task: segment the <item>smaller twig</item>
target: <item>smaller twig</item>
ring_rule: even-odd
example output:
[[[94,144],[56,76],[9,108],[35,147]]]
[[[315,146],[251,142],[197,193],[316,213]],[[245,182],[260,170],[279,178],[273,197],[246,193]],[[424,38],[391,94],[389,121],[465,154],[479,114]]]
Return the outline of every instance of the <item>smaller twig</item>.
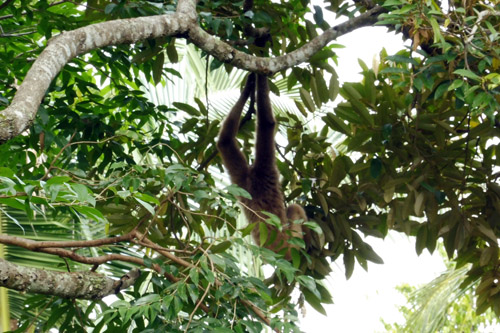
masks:
[[[206,288],[204,293],[189,316],[189,319],[184,332],[187,333],[189,327],[196,311],[202,303],[205,298],[207,295],[209,290],[213,283],[209,283]],[[214,264],[210,257],[208,256],[207,252],[212,245],[213,244],[212,242],[207,249],[200,248],[200,250],[204,253],[206,257],[210,262],[211,266],[211,270],[215,273],[215,269]],[[198,259],[198,263],[201,259],[201,257],[199,261]]]
[[[6,0],[5,2],[0,5],[0,11],[7,7],[8,6],[10,6],[8,5],[14,1],[12,0]]]
[[[76,134],[76,132],[74,132],[71,136],[67,144],[64,146],[63,147],[55,157],[51,163],[44,176],[40,179],[43,180],[47,179],[49,174],[55,163],[61,155],[65,149],[69,147],[71,143],[71,141],[74,137]]]
[[[240,122],[238,130],[240,130],[251,118],[253,113],[254,115],[255,113],[255,94],[251,94],[250,97],[250,104],[248,109],[244,116]],[[199,171],[204,170],[211,161],[214,158],[218,155],[219,151],[215,148],[209,156],[197,167],[197,171]]]
[[[38,318],[43,315],[43,314],[50,304],[51,305],[54,301],[55,297],[53,295],[48,301],[40,311],[36,313],[35,317],[32,320],[28,326],[26,330],[28,332],[35,331],[31,329],[38,321]]]
[[[71,141],[77,133],[75,131],[72,136],[70,138],[68,142],[55,157],[51,163],[48,169],[45,174],[41,179],[42,180],[46,180],[48,177],[50,172],[54,167],[54,165],[64,151],[65,150],[69,147],[74,145],[83,144],[100,144],[117,138],[123,135],[118,135],[112,136],[101,141],[83,141],[71,142]]]
[[[0,34],[0,37],[6,37],[4,38],[11,37],[18,37],[23,36],[30,35],[36,32],[36,30],[30,30],[30,31],[19,33],[4,33]]]
[[[165,257],[178,264],[188,268],[193,268],[196,267],[192,264],[182,259],[175,256],[167,251],[167,249],[162,249],[164,250],[155,250],[159,253]],[[144,235],[138,231],[133,232],[139,240],[140,239],[149,247],[150,245],[154,246],[158,246],[155,243],[150,240]]]
[[[71,2],[67,0],[63,0],[61,1],[55,2],[51,4],[48,5],[48,7],[50,7],[58,5],[67,2]],[[15,16],[12,14],[7,14],[9,15],[0,16],[0,20],[3,20],[7,19],[12,18]],[[9,2],[13,0],[7,0],[4,4],[0,5],[3,6],[7,3],[7,6]],[[24,11],[20,14],[22,15],[26,15],[27,13],[28,12]],[[1,9],[3,9],[4,8],[0,8]],[[35,11],[40,11],[38,10],[37,10]]]

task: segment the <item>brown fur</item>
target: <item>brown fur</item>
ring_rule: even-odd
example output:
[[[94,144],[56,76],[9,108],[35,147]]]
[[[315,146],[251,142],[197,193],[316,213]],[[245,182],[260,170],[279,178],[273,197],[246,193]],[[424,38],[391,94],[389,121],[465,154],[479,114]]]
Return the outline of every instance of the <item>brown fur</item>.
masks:
[[[255,91],[255,74],[250,74],[241,96],[230,112],[222,126],[217,145],[222,157],[223,163],[228,171],[232,182],[244,189],[252,195],[252,201],[241,197],[240,200],[244,206],[244,213],[249,223],[262,222],[268,217],[260,212],[265,211],[271,213],[279,217],[283,227],[281,232],[267,223],[268,237],[271,237],[272,231],[276,232],[276,237],[272,244],[264,244],[263,246],[275,252],[287,248],[286,258],[290,258],[290,250],[291,246],[288,242],[289,236],[285,230],[291,230],[293,236],[302,238],[302,229],[300,225],[291,222],[301,219],[306,222],[306,216],[302,207],[295,204],[291,205],[285,210],[283,195],[280,188],[279,175],[275,157],[275,144],[274,140],[276,125],[269,97],[269,88],[266,76],[257,75],[257,129],[255,153],[256,157],[253,165],[249,165],[239,148],[236,137],[243,108],[248,98]],[[260,245],[260,234],[259,229],[257,225],[252,232],[255,242]]]

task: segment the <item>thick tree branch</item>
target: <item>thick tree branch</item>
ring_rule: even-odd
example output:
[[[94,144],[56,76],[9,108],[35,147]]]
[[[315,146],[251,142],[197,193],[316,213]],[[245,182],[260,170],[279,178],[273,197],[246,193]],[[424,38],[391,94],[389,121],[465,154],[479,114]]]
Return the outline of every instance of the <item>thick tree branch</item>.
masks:
[[[128,233],[128,234],[121,236],[106,238],[91,240],[69,241],[35,241],[13,236],[5,235],[0,233],[0,243],[8,245],[13,245],[18,246],[34,251],[44,248],[62,248],[69,247],[74,248],[93,247],[105,245],[114,244],[124,241],[129,241],[136,236],[132,233]]]
[[[107,46],[128,43],[135,43],[143,40],[168,36],[184,37],[219,60],[249,71],[270,74],[294,66],[306,61],[331,41],[342,35],[361,27],[370,25],[377,21],[378,15],[385,11],[382,7],[377,6],[353,19],[329,29],[322,34],[300,48],[286,55],[274,58],[264,58],[252,56],[235,49],[228,44],[205,32],[197,23],[196,8],[196,0],[179,0],[176,13],[150,17],[143,17],[103,22],[60,34],[49,41],[47,46],[34,63],[14,97],[10,106],[0,112],[0,144],[18,135],[24,131],[32,124],[39,106],[51,82],[66,64],[75,57],[95,49]]]
[[[134,275],[136,270],[130,272],[118,281],[110,279],[93,272],[63,273],[42,270],[15,265],[4,260],[0,259],[0,286],[21,291],[59,296],[68,298],[99,299],[113,293],[117,293],[133,284],[138,277]],[[196,266],[169,253],[167,249],[157,245],[148,239],[141,232],[133,231],[125,235],[101,239],[84,241],[36,241],[8,235],[0,234],[0,243],[10,245],[22,247],[29,250],[56,255],[86,264],[98,265],[115,260],[133,263],[145,267],[144,259],[116,254],[112,254],[95,257],[88,257],[77,254],[70,250],[65,249],[61,247],[72,247],[76,248],[107,245],[125,241],[133,241],[133,239],[140,239],[139,244],[153,249],[168,259],[186,268],[195,268]],[[259,308],[249,301],[242,299],[241,302],[248,307],[266,324],[270,326],[270,320]],[[164,273],[167,278],[173,282],[179,281],[177,278]],[[200,304],[201,309],[207,313],[211,312],[205,304]],[[162,269],[157,265],[153,265],[154,270],[162,275]],[[216,285],[220,286],[221,282],[217,280]],[[92,289],[93,283],[97,287]]]
[[[100,299],[106,296],[116,293],[133,285],[140,275],[140,271],[135,269],[126,274],[119,280],[114,280],[103,275],[93,272],[57,272],[34,268],[19,266],[4,260],[0,258],[0,286],[24,292],[35,293],[58,296],[66,298],[95,299]]]

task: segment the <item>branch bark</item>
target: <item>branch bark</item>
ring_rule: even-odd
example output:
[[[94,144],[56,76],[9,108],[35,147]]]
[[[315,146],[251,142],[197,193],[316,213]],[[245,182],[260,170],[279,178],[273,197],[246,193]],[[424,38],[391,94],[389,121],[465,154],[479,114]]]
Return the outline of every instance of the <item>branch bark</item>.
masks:
[[[114,280],[103,275],[93,272],[56,272],[16,265],[0,258],[0,286],[24,292],[35,293],[58,296],[66,298],[93,299],[100,299],[106,296],[116,293],[133,285],[140,275],[140,271],[135,269],[127,273],[119,280]]]
[[[382,7],[376,6],[362,14],[348,21],[331,28],[298,49],[293,51],[286,55],[274,58],[265,58],[253,56],[237,50],[224,42],[204,31],[197,23],[196,6],[196,0],[179,0],[176,13],[166,15],[117,20],[99,23],[62,33],[49,41],[47,46],[34,63],[12,101],[11,105],[0,112],[0,144],[22,133],[32,124],[39,106],[51,82],[61,70],[69,61],[77,56],[99,48],[112,45],[136,43],[143,40],[168,36],[176,36],[185,38],[221,61],[249,71],[269,74],[295,66],[306,61],[330,42],[338,37],[361,27],[371,25],[377,21],[379,15],[386,11]]]

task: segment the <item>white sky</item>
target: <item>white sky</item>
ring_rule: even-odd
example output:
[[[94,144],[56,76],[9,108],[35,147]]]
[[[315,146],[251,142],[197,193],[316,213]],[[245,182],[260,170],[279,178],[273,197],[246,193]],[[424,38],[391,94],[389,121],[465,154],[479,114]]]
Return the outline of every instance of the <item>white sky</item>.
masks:
[[[325,306],[328,316],[323,316],[308,306],[305,318],[301,318],[300,328],[305,332],[310,333],[337,332],[356,333],[385,332],[384,328],[380,320],[382,317],[388,324],[396,321],[403,322],[403,317],[398,313],[397,307],[406,303],[404,298],[394,287],[406,283],[413,285],[421,285],[429,282],[445,270],[445,266],[440,255],[436,252],[432,256],[425,250],[419,258],[415,253],[415,238],[409,238],[403,234],[395,232],[390,232],[386,239],[382,240],[371,237],[365,239],[384,260],[384,265],[369,264],[367,273],[357,264],[350,281],[345,279],[342,255],[333,265],[333,271],[326,284],[333,296],[334,304]],[[378,56],[384,46],[390,55],[403,48],[401,37],[387,32],[385,28],[363,28],[340,38],[336,42],[345,46],[345,49],[335,49],[339,57],[339,64],[336,68],[340,80],[344,82],[361,80],[361,68],[358,62],[358,58],[362,59],[368,67],[372,66],[374,57]]]
[[[445,270],[445,266],[440,255],[436,252],[431,256],[425,249],[419,258],[415,251],[415,242],[413,238],[409,238],[403,234],[391,231],[384,241],[371,237],[366,239],[383,259],[385,263],[381,266],[369,262],[368,273],[357,264],[350,280],[345,279],[343,263],[341,256],[333,265],[333,271],[326,284],[333,296],[334,304],[324,306],[328,314],[327,318],[308,306],[305,318],[301,318],[300,328],[305,332],[310,333],[337,332],[358,333],[381,332],[385,331],[380,319],[383,318],[388,324],[397,321],[402,323],[403,319],[397,310],[398,306],[405,304],[405,298],[394,287],[406,283],[413,285],[421,285],[429,282]]]

